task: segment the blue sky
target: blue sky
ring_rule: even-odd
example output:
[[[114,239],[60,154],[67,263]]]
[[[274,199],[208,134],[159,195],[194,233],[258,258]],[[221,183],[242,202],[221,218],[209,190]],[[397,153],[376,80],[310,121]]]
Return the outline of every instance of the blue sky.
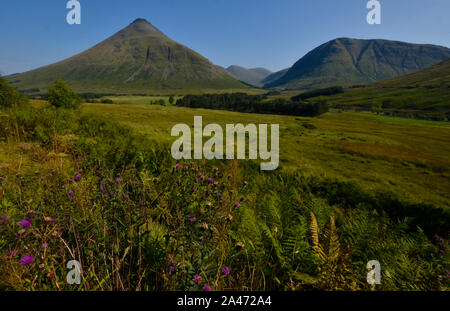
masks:
[[[82,6],[82,25],[70,25],[66,24],[66,0],[31,1],[27,0],[2,0],[0,11],[0,73],[7,74],[26,71],[64,59],[93,46],[126,26],[138,17],[145,18],[171,38],[193,49],[219,66],[240,65],[246,67],[265,67],[273,71],[283,69],[290,66],[306,53],[324,42],[339,37],[366,38],[379,38],[418,43],[429,43],[450,47],[450,0],[379,0],[382,6],[382,25],[368,25],[366,21],[367,10],[366,5],[368,0],[144,0],[79,0]]]

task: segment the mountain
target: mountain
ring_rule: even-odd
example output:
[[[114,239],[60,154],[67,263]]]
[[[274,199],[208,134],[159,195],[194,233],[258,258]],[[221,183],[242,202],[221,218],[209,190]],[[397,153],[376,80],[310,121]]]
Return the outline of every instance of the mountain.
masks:
[[[241,89],[249,87],[234,78],[222,68],[214,65],[208,60],[194,51],[172,40],[147,21],[143,19],[137,19],[127,27],[95,46],[81,53],[63,61],[21,74],[16,74],[8,77],[9,81],[20,90],[33,89],[45,90],[55,78],[61,78],[67,82],[78,92],[109,92],[113,93],[124,92],[144,92],[157,89],[217,89],[236,88]]]
[[[236,78],[241,81],[245,82],[252,85],[260,85],[261,81],[271,74],[272,74],[272,72],[266,69],[261,67],[248,69],[240,66],[233,65],[229,67],[226,70]]]
[[[290,68],[287,68],[276,72],[269,75],[260,82],[264,85],[275,81],[279,79],[283,76],[288,72]]]
[[[381,40],[364,40],[344,38],[340,38],[328,42],[316,48],[304,56],[291,67],[286,74],[277,80],[266,84],[265,87],[270,88],[303,89],[310,89],[326,87],[336,85],[347,86],[370,83],[411,73],[431,66],[450,58],[450,49],[439,46],[407,43],[395,41]]]

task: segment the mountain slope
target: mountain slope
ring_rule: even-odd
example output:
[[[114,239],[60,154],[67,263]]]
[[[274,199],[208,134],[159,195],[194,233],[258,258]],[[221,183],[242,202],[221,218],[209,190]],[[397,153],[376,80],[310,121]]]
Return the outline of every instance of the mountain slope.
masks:
[[[232,88],[248,88],[246,86],[232,77],[223,69],[214,65],[196,52],[170,39],[144,19],[138,19],[127,27],[109,38],[84,52],[57,63],[24,73],[9,76],[8,80],[21,90],[33,88],[46,89],[49,83],[58,77],[68,82],[75,90],[85,92],[123,92],[138,91],[142,92],[151,89],[188,89],[209,88],[213,89]]]
[[[269,75],[260,82],[265,85],[275,81],[279,79],[283,76],[288,72],[290,68],[287,68],[276,72]]]
[[[328,42],[311,51],[297,62],[288,72],[279,79],[264,86],[269,88],[278,87],[292,89],[308,89],[325,87],[335,85],[347,86],[374,82],[407,74],[429,67],[449,58],[450,58],[450,49],[441,46],[413,44],[395,41],[381,40],[363,40],[344,38],[340,38]]]
[[[450,59],[429,68],[410,74],[374,83],[364,87],[358,88],[346,89],[343,93],[330,96],[322,96],[319,100],[324,100],[333,108],[348,110],[367,111],[396,116],[434,120],[446,121],[450,120]],[[312,102],[320,98],[311,98]]]
[[[237,79],[252,85],[260,85],[261,81],[271,74],[272,74],[272,72],[266,69],[261,67],[248,69],[240,66],[232,65],[226,69],[229,73],[233,75]]]
[[[410,74],[395,78],[385,80],[377,83],[372,86],[389,87],[413,87],[436,88],[450,88],[450,59],[449,59],[438,64],[423,70]]]

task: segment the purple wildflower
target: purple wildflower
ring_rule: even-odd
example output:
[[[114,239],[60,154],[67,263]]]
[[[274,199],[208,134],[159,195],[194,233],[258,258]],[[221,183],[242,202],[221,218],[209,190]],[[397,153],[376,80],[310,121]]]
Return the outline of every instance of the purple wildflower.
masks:
[[[195,275],[193,279],[194,282],[198,284],[201,283],[202,279],[201,276],[197,275]]]
[[[116,179],[117,184],[118,183],[121,183],[122,181],[122,179],[120,177]]]
[[[213,181],[213,179],[211,177],[206,180],[210,183],[214,182]]]
[[[81,175],[79,174],[78,174],[74,177],[78,180],[82,179],[81,178]]]
[[[70,198],[71,203],[72,202],[76,199],[72,197],[73,198]]]
[[[41,248],[45,249],[46,248],[50,245],[47,243],[43,243],[41,246]]]
[[[218,198],[222,198],[222,194],[220,192],[218,195]]]
[[[73,183],[73,179],[71,177],[69,180],[69,183]]]
[[[68,195],[73,195],[74,193],[71,189],[69,192],[68,190]]]
[[[24,220],[20,221],[19,225],[25,228],[30,227],[31,225],[31,221],[28,219],[22,219]]]
[[[245,200],[247,198],[244,196],[242,196],[240,200],[241,202]]]
[[[102,185],[106,182],[103,180],[101,180],[100,183]]]
[[[103,168],[99,168],[99,171],[102,172],[103,172]]]
[[[188,218],[191,223],[195,221],[195,217],[193,216],[191,216]]]
[[[193,189],[194,192],[197,191],[197,187],[194,186]]]
[[[200,210],[199,213],[199,215],[203,215],[204,213],[204,212]]]
[[[152,193],[152,189],[151,191],[150,189],[146,192],[151,193]]]
[[[35,259],[34,258],[33,256],[25,256],[20,259],[20,265],[23,266],[27,266],[33,263]]]
[[[209,285],[205,285],[203,288],[204,291],[211,291],[211,287]]]
[[[239,207],[240,206],[240,202],[238,201],[236,201],[235,204],[236,207]]]
[[[176,169],[180,167],[180,165],[179,164],[175,164],[174,168]]]
[[[202,173],[198,173],[198,177],[201,177],[199,178],[203,177],[203,174]]]
[[[226,267],[222,269],[222,273],[225,275],[229,275],[230,273],[231,272],[229,267],[227,265]]]
[[[171,274],[175,273],[175,267],[171,266],[169,270]]]
[[[174,261],[175,260],[171,259],[170,258],[169,263],[172,267],[174,265]]]

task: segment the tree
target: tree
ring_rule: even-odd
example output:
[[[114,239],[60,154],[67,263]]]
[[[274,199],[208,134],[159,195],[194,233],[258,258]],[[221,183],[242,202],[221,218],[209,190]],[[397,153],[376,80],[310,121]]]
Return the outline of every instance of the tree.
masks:
[[[28,98],[24,95],[20,93],[3,78],[0,77],[0,109],[8,107],[20,106],[25,105],[28,103]]]
[[[81,102],[81,98],[71,89],[67,83],[60,79],[56,79],[49,89],[48,98],[49,103],[58,108],[65,108],[74,109],[78,108]]]
[[[169,102],[172,106],[175,100],[173,96],[170,96],[169,98]]]

